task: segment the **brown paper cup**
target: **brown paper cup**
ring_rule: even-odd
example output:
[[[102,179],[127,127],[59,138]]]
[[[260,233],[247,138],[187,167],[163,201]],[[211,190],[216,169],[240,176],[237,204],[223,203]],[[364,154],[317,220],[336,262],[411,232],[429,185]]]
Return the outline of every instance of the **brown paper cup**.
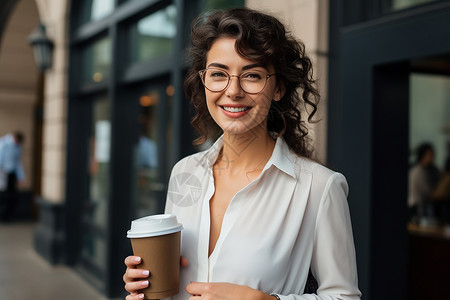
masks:
[[[180,241],[181,231],[177,232],[158,236],[139,238],[131,238],[134,255],[141,257],[143,261],[137,267],[141,269],[146,269],[150,271],[149,286],[143,290],[146,299],[159,299],[172,296],[179,293],[180,256]]]

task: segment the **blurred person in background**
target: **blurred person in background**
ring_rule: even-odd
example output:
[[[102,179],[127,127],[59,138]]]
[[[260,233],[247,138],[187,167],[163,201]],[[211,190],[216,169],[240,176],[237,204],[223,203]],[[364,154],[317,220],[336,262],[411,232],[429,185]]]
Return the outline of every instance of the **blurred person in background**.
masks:
[[[447,157],[444,165],[444,169],[441,176],[439,181],[432,195],[432,199],[436,206],[437,211],[437,215],[440,222],[444,225],[450,225],[450,140],[446,144],[447,150]]]
[[[409,188],[408,205],[410,209],[410,215],[412,223],[417,223],[422,221],[431,220],[435,217],[435,211],[431,196],[435,189],[440,178],[440,171],[434,164],[434,160],[435,154],[433,146],[429,143],[421,143],[416,150],[416,162],[409,172]]]
[[[24,139],[22,132],[16,132],[13,134],[8,134],[0,138],[0,200],[4,208],[0,216],[0,220],[6,222],[12,220],[15,206],[17,205],[18,199],[18,187],[24,184],[25,178],[25,174],[21,160],[22,152],[22,146]]]

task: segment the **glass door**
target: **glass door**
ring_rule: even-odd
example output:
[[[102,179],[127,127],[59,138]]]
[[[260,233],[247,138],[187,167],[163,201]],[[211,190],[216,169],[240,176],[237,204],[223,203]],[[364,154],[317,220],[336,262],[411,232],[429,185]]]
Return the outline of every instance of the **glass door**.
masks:
[[[104,274],[106,269],[106,263],[107,245],[106,241],[108,218],[109,194],[108,196],[109,185],[110,147],[111,127],[109,113],[109,100],[105,97],[99,97],[93,101],[91,109],[91,117],[90,132],[87,137],[86,149],[88,158],[86,171],[85,184],[85,195],[83,201],[81,216],[81,226],[82,230],[81,247],[81,257],[80,261],[83,267],[97,278],[104,278]]]
[[[140,217],[153,214],[162,213],[164,210],[168,178],[170,174],[170,167],[168,163],[168,149],[170,149],[172,141],[172,126],[169,112],[172,105],[173,88],[166,80],[159,83],[141,87],[136,99],[139,103],[137,122],[138,139],[135,145],[134,153],[135,169],[134,217]]]

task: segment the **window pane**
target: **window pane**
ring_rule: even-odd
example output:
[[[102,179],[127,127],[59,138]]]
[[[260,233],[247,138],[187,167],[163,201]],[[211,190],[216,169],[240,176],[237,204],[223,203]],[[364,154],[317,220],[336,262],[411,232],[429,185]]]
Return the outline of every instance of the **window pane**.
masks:
[[[82,84],[96,83],[104,81],[108,77],[111,63],[111,42],[108,36],[99,40],[88,46],[83,50],[82,57],[83,64],[82,79]]]
[[[450,131],[450,76],[413,73],[410,78],[411,95],[410,106],[410,149],[412,154],[416,146],[425,141],[433,144],[435,148],[435,163],[440,169],[444,168],[445,159],[447,154],[446,148],[447,136]]]
[[[176,21],[177,13],[175,5],[170,5],[165,8],[158,11],[142,19],[132,26],[130,35],[131,39],[131,62],[139,62],[148,60],[172,52],[174,44],[174,39],[176,35]]]
[[[92,21],[96,21],[101,19],[112,13],[114,9],[114,0],[84,0],[82,6],[82,10],[80,15],[81,17],[81,24],[83,24]]]
[[[102,270],[106,270],[106,257],[107,249],[105,240],[102,238],[100,238],[91,231],[90,228],[85,228],[82,243],[82,255],[88,262],[93,264],[95,268]]]
[[[136,185],[135,218],[163,212],[164,208],[168,178],[170,171],[169,165],[167,161],[169,156],[167,152],[171,149],[172,135],[172,129],[170,115],[173,93],[174,95],[173,86],[163,83],[144,90],[139,97],[140,108],[138,117],[139,131],[139,140],[135,151],[136,171]]]
[[[87,213],[92,223],[104,228],[107,226],[108,191],[109,187],[110,134],[109,103],[105,97],[96,101],[93,108],[93,117],[89,149],[89,172],[88,176],[89,180],[89,189]]]
[[[411,167],[409,177],[409,199],[408,203],[411,210],[411,222],[423,225],[433,225],[450,223],[450,206],[443,201],[447,196],[443,191],[448,190],[448,186],[442,186],[444,177],[440,177],[443,172],[448,171],[450,144],[450,76],[413,73],[410,78],[410,123],[409,146],[411,155],[410,160]]]
[[[139,217],[157,213],[159,208],[157,193],[158,187],[158,142],[158,107],[160,104],[160,95],[158,90],[151,90],[140,95],[140,111],[138,116],[139,130],[139,137],[137,155],[137,197],[136,216]]]
[[[84,257],[98,269],[105,269],[106,265],[106,251],[105,238],[103,234],[107,227],[109,200],[108,202],[109,178],[110,144],[110,132],[109,103],[107,97],[102,97],[95,100],[92,105],[92,112],[91,131],[88,137],[87,151],[88,153],[88,169],[85,177],[87,186],[84,198],[82,217],[84,229],[81,233],[82,239],[82,256]]]

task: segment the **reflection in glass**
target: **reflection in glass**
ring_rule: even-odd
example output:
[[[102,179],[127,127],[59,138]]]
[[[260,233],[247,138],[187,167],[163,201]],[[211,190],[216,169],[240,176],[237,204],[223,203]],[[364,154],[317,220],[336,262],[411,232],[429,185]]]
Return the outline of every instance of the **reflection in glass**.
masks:
[[[139,126],[139,138],[137,154],[137,204],[136,211],[137,217],[148,215],[156,213],[158,209],[157,196],[154,191],[158,189],[158,155],[157,150],[158,136],[157,132],[158,116],[158,107],[160,100],[160,95],[158,90],[152,90],[141,95],[139,99],[140,106],[140,110],[138,118]]]
[[[109,103],[107,98],[100,98],[93,102],[92,111],[91,133],[89,139],[88,150],[88,156],[87,193],[84,203],[83,210],[84,222],[83,241],[82,250],[83,256],[96,265],[103,268],[107,265],[105,260],[106,250],[104,237],[99,233],[106,230],[108,217],[108,201],[109,179],[110,147],[111,132],[109,113]]]
[[[81,24],[86,23],[92,21],[96,21],[101,19],[107,16],[113,12],[114,8],[114,0],[83,0],[82,3]]]
[[[114,7],[114,0],[93,0],[92,3],[91,16],[91,20],[95,21],[100,19],[108,15],[113,11]]]
[[[138,23],[133,25],[131,35],[132,40],[131,45],[132,52],[131,57],[131,62],[139,62],[148,60],[172,52],[174,44],[174,39],[176,35],[176,19],[177,13],[175,5],[170,5],[165,8],[158,11],[138,21]]]
[[[90,145],[89,154],[90,159],[89,166],[89,191],[88,214],[91,219],[91,222],[103,228],[105,228],[107,224],[107,209],[108,199],[109,177],[110,147],[110,135],[111,128],[109,118],[109,105],[107,99],[103,99],[95,102],[93,109],[93,115],[92,132],[90,140]]]
[[[441,0],[383,0],[383,5],[387,11],[395,11],[409,8],[411,7],[420,5],[426,3],[439,1]]]
[[[154,88],[151,88],[142,93],[139,97],[140,108],[138,117],[139,131],[139,139],[135,153],[136,159],[136,176],[135,217],[140,217],[163,212],[166,195],[166,189],[171,167],[167,162],[169,155],[165,152],[172,147],[172,128],[170,114],[172,103],[172,99],[175,91],[173,85],[161,85]]]
[[[91,83],[98,83],[103,81],[108,78],[111,62],[111,41],[107,36],[95,42],[84,49],[82,55],[83,66],[82,75],[82,84]]]
[[[106,244],[104,239],[98,238],[92,231],[88,230],[84,230],[82,255],[88,259],[88,261],[92,262],[97,268],[104,270],[106,269],[106,258],[105,256],[107,252]]]

